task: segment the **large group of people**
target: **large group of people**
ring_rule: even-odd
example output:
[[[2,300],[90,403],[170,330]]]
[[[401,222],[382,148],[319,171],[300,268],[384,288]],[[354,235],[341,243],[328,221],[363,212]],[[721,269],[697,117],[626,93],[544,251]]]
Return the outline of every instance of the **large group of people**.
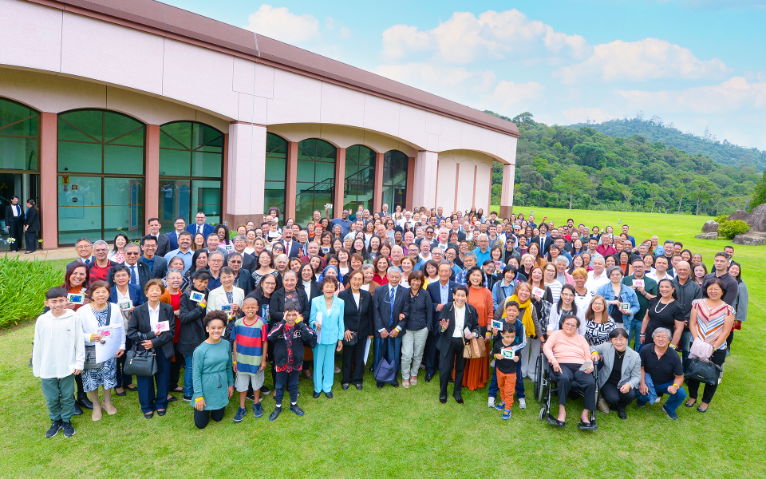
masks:
[[[260,224],[211,225],[200,211],[192,225],[177,217],[173,231],[163,234],[157,217],[147,220],[149,234],[133,241],[121,232],[111,242],[81,238],[75,245],[78,258],[67,266],[63,284],[46,292],[46,312],[36,320],[33,357],[34,374],[41,379],[52,425],[46,436],[74,435],[71,418],[89,408],[93,422],[118,412],[110,398],[136,392],[145,419],[164,415],[178,394],[194,406],[193,421],[199,429],[223,418],[232,395],[238,393],[234,423],[243,422],[249,413],[248,398],[255,418],[264,416],[263,397],[273,392],[275,403],[268,418],[273,421],[281,414],[286,389],[289,393],[289,411],[304,416],[298,402],[300,377],[313,383],[313,398],[333,398],[334,387],[361,389],[370,375],[376,387],[413,388],[439,375],[439,402],[447,403],[451,382],[454,401],[463,405],[462,389],[487,389],[488,407],[502,411],[501,419],[510,419],[515,394],[517,407],[526,409],[524,378],[538,381],[542,354],[558,390],[559,412],[548,416],[548,423],[565,428],[568,393],[574,387],[584,392],[584,407],[578,427],[596,429],[589,412],[616,410],[620,419],[626,419],[628,405],[649,406],[668,394],[662,411],[673,420],[681,403],[705,413],[712,402],[734,334],[747,317],[748,292],[731,245],[715,256],[709,273],[701,255],[670,239],[661,243],[656,235],[638,242],[624,223],[618,235],[611,227],[576,225],[572,218],[560,225],[521,214],[504,218],[478,209],[446,215],[442,208],[389,211],[386,204],[381,212],[344,210],[336,219],[316,210],[311,221],[301,226],[272,208]]]

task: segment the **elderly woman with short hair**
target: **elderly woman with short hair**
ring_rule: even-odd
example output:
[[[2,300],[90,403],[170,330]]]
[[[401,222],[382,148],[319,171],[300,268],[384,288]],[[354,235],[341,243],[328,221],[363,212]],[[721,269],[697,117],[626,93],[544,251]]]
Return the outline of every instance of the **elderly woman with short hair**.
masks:
[[[628,327],[630,326],[634,316],[640,309],[640,305],[637,297],[633,289],[623,283],[622,280],[624,275],[622,269],[617,266],[608,267],[607,276],[609,283],[605,284],[597,289],[595,295],[603,297],[607,303],[609,316],[614,320],[617,328],[621,328],[626,322]]]
[[[639,354],[627,346],[629,337],[625,329],[620,328],[612,330],[609,334],[609,341],[603,343],[596,346],[591,346],[592,355],[596,356],[601,362],[598,371],[598,378],[599,388],[602,396],[598,402],[598,407],[601,412],[609,413],[610,408],[617,408],[619,419],[627,419],[626,408],[636,397],[636,390],[639,386],[641,377],[641,360]]]

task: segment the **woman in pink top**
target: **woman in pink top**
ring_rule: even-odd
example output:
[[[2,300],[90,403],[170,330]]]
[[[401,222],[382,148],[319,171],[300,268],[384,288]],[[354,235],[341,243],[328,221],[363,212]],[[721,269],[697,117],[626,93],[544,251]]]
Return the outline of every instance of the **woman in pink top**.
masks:
[[[585,338],[577,333],[580,321],[575,315],[565,315],[562,321],[561,329],[551,332],[548,339],[544,344],[543,351],[550,364],[550,371],[557,384],[559,403],[559,409],[558,418],[553,418],[552,414],[548,414],[548,422],[559,427],[565,427],[566,412],[565,408],[568,395],[572,386],[576,386],[583,390],[585,407],[581,415],[581,421],[577,426],[582,429],[596,429],[596,424],[589,421],[589,412],[595,409],[596,405],[595,391],[596,383],[592,374],[593,364],[583,371],[579,370],[586,361],[591,362],[591,355],[590,348]]]

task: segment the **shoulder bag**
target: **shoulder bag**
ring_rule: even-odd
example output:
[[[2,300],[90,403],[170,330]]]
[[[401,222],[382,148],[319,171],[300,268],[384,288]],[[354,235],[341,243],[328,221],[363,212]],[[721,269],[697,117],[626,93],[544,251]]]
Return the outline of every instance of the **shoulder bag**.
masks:
[[[83,370],[100,369],[103,365],[103,363],[97,363],[96,358],[95,345],[85,345],[85,360]],[[107,303],[107,318],[106,325],[109,326],[111,317],[111,303]]]
[[[711,386],[717,385],[721,372],[721,368],[717,365],[711,362],[697,358],[689,359],[689,362],[685,376],[688,379],[693,379]]]

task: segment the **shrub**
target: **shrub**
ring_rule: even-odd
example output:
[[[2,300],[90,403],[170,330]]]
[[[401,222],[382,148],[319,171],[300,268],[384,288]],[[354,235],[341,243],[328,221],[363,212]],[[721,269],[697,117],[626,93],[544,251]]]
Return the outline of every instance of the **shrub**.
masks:
[[[719,224],[718,235],[730,239],[734,238],[737,235],[743,234],[749,231],[750,227],[745,221],[741,220],[735,220],[731,221],[725,221]]]
[[[34,318],[41,314],[44,308],[45,293],[49,288],[61,285],[63,281],[63,275],[50,262],[40,261],[28,261],[6,257],[0,257],[0,327],[15,325],[22,321]]]
[[[720,225],[728,219],[729,215],[725,214],[723,215],[718,216],[713,220],[716,222]]]

